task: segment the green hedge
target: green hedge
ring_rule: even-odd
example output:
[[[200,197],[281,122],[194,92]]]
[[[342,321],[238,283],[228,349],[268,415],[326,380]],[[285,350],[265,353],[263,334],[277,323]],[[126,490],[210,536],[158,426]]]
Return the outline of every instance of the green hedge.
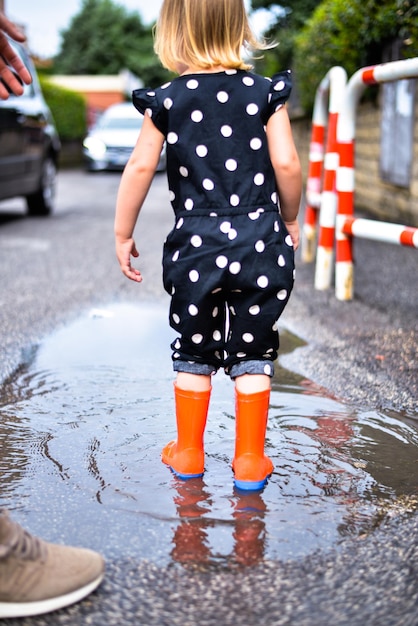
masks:
[[[45,99],[49,106],[53,115],[59,136],[62,141],[80,140],[85,136],[87,127],[86,104],[85,99],[79,94],[70,90],[59,87],[48,81],[47,77],[40,76],[40,83]]]
[[[344,67],[349,77],[359,68],[381,62],[382,51],[386,44],[398,39],[404,43],[403,52],[405,58],[418,56],[418,8],[413,0],[324,0],[317,8],[308,22],[295,38],[294,68],[303,107],[309,112],[312,108],[317,87],[330,68],[337,65]]]

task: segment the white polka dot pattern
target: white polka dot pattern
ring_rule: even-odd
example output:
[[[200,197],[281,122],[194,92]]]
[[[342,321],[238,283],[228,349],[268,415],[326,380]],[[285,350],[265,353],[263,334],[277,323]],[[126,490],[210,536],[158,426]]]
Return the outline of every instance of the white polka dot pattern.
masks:
[[[292,242],[278,213],[276,182],[269,156],[265,129],[268,119],[289,97],[291,86],[290,73],[282,72],[270,80],[242,70],[232,70],[213,74],[196,74],[180,77],[155,90],[139,89],[134,92],[134,104],[142,113],[149,111],[154,123],[167,139],[167,170],[170,200],[176,215],[176,222],[164,245],[163,268],[164,287],[171,296],[170,323],[180,336],[172,344],[174,361],[187,363],[187,367],[197,364],[228,368],[246,361],[260,361],[259,372],[271,376],[278,347],[277,321],[287,302],[293,286],[294,263]]]
[[[265,130],[266,123],[278,106],[284,104],[289,96],[292,87],[289,72],[280,72],[272,80],[241,70],[233,70],[214,74],[197,74],[180,77],[155,90],[139,89],[134,92],[134,103],[140,111],[150,110],[155,124],[167,138],[167,171],[172,204],[175,211],[183,209],[187,198],[193,199],[193,208],[205,208],[209,206],[240,207],[245,197],[245,206],[264,205],[277,202],[275,177],[269,159]],[[264,164],[263,171],[259,171],[260,163]]]
[[[220,130],[221,134],[226,138],[231,136],[233,132],[231,127],[227,125],[223,125]]]
[[[191,117],[192,121],[196,123],[197,123],[201,122],[203,118],[203,114],[201,111],[197,110],[196,110],[192,112]]]

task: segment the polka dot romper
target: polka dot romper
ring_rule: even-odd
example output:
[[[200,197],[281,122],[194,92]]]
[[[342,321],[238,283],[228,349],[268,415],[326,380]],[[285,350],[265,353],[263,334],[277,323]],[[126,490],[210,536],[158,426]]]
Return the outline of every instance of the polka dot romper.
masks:
[[[265,127],[270,116],[287,101],[291,88],[290,71],[275,75],[271,80],[240,69],[215,73],[198,73],[181,76],[155,90],[139,89],[133,93],[134,104],[141,113],[150,115],[155,125],[166,136],[167,154],[167,173],[172,206],[175,214],[175,224],[164,245],[163,262],[164,287],[171,296],[170,325],[180,334],[172,345],[174,370],[208,375],[221,367],[234,378],[245,373],[260,373],[272,376],[279,343],[277,322],[287,302],[293,286],[294,256],[292,242],[279,213],[275,178],[269,157]]]

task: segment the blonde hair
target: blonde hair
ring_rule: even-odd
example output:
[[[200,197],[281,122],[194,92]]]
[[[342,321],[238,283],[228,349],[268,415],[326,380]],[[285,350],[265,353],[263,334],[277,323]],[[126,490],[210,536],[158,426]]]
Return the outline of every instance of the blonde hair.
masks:
[[[196,68],[207,69],[214,66],[220,66],[233,69],[249,69],[253,66],[242,59],[243,48],[249,50],[262,50],[271,46],[257,39],[250,27],[243,0],[164,0],[156,26],[154,48],[162,63],[167,69],[177,72],[180,65],[184,65]]]

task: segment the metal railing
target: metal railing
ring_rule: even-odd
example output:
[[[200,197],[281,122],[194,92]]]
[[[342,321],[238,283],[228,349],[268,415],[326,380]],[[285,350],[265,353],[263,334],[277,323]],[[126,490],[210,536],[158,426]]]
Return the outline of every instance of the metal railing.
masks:
[[[360,237],[414,247],[418,247],[418,229],[379,221],[354,218],[355,164],[354,146],[356,114],[358,102],[367,85],[382,83],[408,78],[418,77],[418,57],[359,69],[347,83],[343,68],[336,67],[331,69],[318,87],[314,108],[310,157],[306,196],[309,209],[306,213],[302,239],[302,259],[307,262],[314,261],[317,209],[319,208],[319,233],[316,252],[315,289],[326,289],[331,286],[334,248],[335,246],[335,293],[338,300],[352,300],[354,273],[352,247],[353,237]],[[328,134],[325,154],[319,159],[320,148],[311,149],[315,144],[314,139],[320,135],[318,128],[323,129],[323,136],[328,122]],[[324,109],[329,92],[328,117]],[[321,170],[313,166],[321,162]],[[322,160],[324,165],[322,174]]]

